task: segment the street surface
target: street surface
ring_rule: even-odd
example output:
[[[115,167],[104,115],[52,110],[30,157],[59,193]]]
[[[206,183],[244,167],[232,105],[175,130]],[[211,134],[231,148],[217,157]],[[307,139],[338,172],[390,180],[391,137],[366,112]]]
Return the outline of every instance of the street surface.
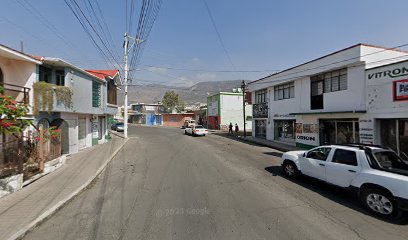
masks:
[[[385,239],[408,239],[408,220],[389,222],[375,218],[362,208],[349,192],[303,177],[293,182],[280,176],[280,169],[277,165],[280,153],[270,148],[255,146],[212,134],[205,137],[197,137],[185,136],[180,129],[131,126],[129,134],[131,138],[96,181],[88,188],[55,214],[27,235],[25,239],[51,240],[60,239],[244,239]]]

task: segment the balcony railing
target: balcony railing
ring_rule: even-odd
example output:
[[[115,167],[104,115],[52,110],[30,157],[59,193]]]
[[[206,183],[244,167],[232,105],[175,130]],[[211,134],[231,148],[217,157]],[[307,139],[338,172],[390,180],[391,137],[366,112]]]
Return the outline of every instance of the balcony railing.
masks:
[[[253,118],[268,118],[268,103],[266,102],[262,103],[253,104]]]
[[[22,86],[12,84],[4,83],[0,83],[0,86],[4,88],[4,95],[13,97],[14,98],[16,102],[24,104],[29,104],[29,96],[30,88],[29,88]]]

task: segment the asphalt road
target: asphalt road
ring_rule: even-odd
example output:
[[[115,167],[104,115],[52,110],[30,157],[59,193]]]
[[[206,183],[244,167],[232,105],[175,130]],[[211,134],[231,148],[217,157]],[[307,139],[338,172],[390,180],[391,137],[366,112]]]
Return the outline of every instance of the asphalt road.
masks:
[[[292,181],[283,178],[277,165],[280,152],[269,148],[251,145],[213,134],[205,137],[193,137],[183,135],[181,129],[172,129],[148,127],[132,127],[129,132],[132,137],[95,183],[47,220],[27,235],[25,239],[187,239],[325,239],[408,239],[408,220],[403,219],[396,222],[390,222],[375,218],[362,208],[347,191],[333,187],[305,177]]]

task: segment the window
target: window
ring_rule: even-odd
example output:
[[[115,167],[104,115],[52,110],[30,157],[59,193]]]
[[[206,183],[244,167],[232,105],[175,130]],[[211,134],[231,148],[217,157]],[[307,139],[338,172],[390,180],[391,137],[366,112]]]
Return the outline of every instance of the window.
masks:
[[[172,116],[171,118],[171,122],[177,122],[177,117],[176,116]]]
[[[56,85],[61,86],[65,86],[65,71],[63,70],[56,70],[55,75],[56,73]]]
[[[113,79],[108,81],[107,90],[108,95],[107,98],[107,102],[110,104],[117,105],[117,90],[116,85]]]
[[[320,90],[321,91],[325,93],[326,93],[345,90],[347,89],[347,69],[343,69],[329,72],[316,75],[311,77],[312,85],[312,96],[319,95]],[[324,84],[322,85],[313,85],[313,82],[321,82]]]
[[[280,100],[294,98],[295,96],[294,86],[294,82],[290,82],[290,83],[279,85],[274,87],[274,99],[275,101]]]
[[[357,159],[356,152],[348,150],[340,149],[336,149],[334,153],[332,162],[335,163],[344,164],[346,165],[357,166]]]
[[[261,103],[265,103],[266,101],[266,97],[267,91],[266,89],[262,89],[262,90],[255,91],[255,104]]]
[[[325,147],[321,147],[323,148],[318,148],[310,151],[308,152],[306,157],[309,158],[311,158],[317,160],[326,161],[327,158],[331,150],[331,148]]]
[[[51,69],[48,68],[43,66],[39,66],[39,81],[50,83],[51,81]]]
[[[101,84],[94,81],[92,83],[92,106],[95,107],[100,107],[101,105]]]

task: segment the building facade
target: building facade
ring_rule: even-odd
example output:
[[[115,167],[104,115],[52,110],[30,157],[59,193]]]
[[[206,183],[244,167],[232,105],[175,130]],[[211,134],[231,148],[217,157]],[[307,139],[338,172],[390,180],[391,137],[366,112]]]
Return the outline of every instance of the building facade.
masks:
[[[182,127],[184,124],[185,120],[189,120],[194,119],[194,113],[165,113],[162,115],[163,119],[163,126],[168,127]]]
[[[164,112],[164,108],[162,104],[154,104],[138,103],[136,104],[130,104],[129,115],[129,121],[130,123],[141,124],[149,126],[159,126],[163,124],[163,119],[162,115]]]
[[[6,89],[6,93],[14,97],[19,101],[30,105],[30,111],[27,117],[32,119],[35,126],[41,125],[45,128],[53,126],[61,129],[62,135],[62,153],[74,153],[81,149],[97,144],[105,142],[107,133],[107,120],[117,112],[116,98],[116,84],[119,80],[119,72],[115,70],[99,75],[88,72],[61,59],[55,58],[30,56],[0,44],[0,82]]]
[[[360,142],[370,144],[378,144],[388,146],[395,150],[398,153],[408,159],[408,61],[402,61],[400,62],[367,69],[365,77],[366,87],[367,85],[366,94],[367,100],[366,102],[367,114],[360,119]]]
[[[253,136],[305,148],[326,144],[356,143],[360,142],[360,119],[364,118],[367,112],[366,101],[366,69],[380,66],[392,62],[400,61],[407,58],[406,52],[364,44],[358,44],[280,72],[250,83],[249,88],[252,93],[253,109]]]
[[[211,96],[207,97],[207,125],[209,129],[213,129],[228,130],[228,126],[231,122],[234,126],[237,122],[239,129],[244,129],[243,112],[243,94],[240,92],[220,92]],[[246,129],[251,131],[252,127],[252,105],[246,104],[245,108],[246,114]]]

